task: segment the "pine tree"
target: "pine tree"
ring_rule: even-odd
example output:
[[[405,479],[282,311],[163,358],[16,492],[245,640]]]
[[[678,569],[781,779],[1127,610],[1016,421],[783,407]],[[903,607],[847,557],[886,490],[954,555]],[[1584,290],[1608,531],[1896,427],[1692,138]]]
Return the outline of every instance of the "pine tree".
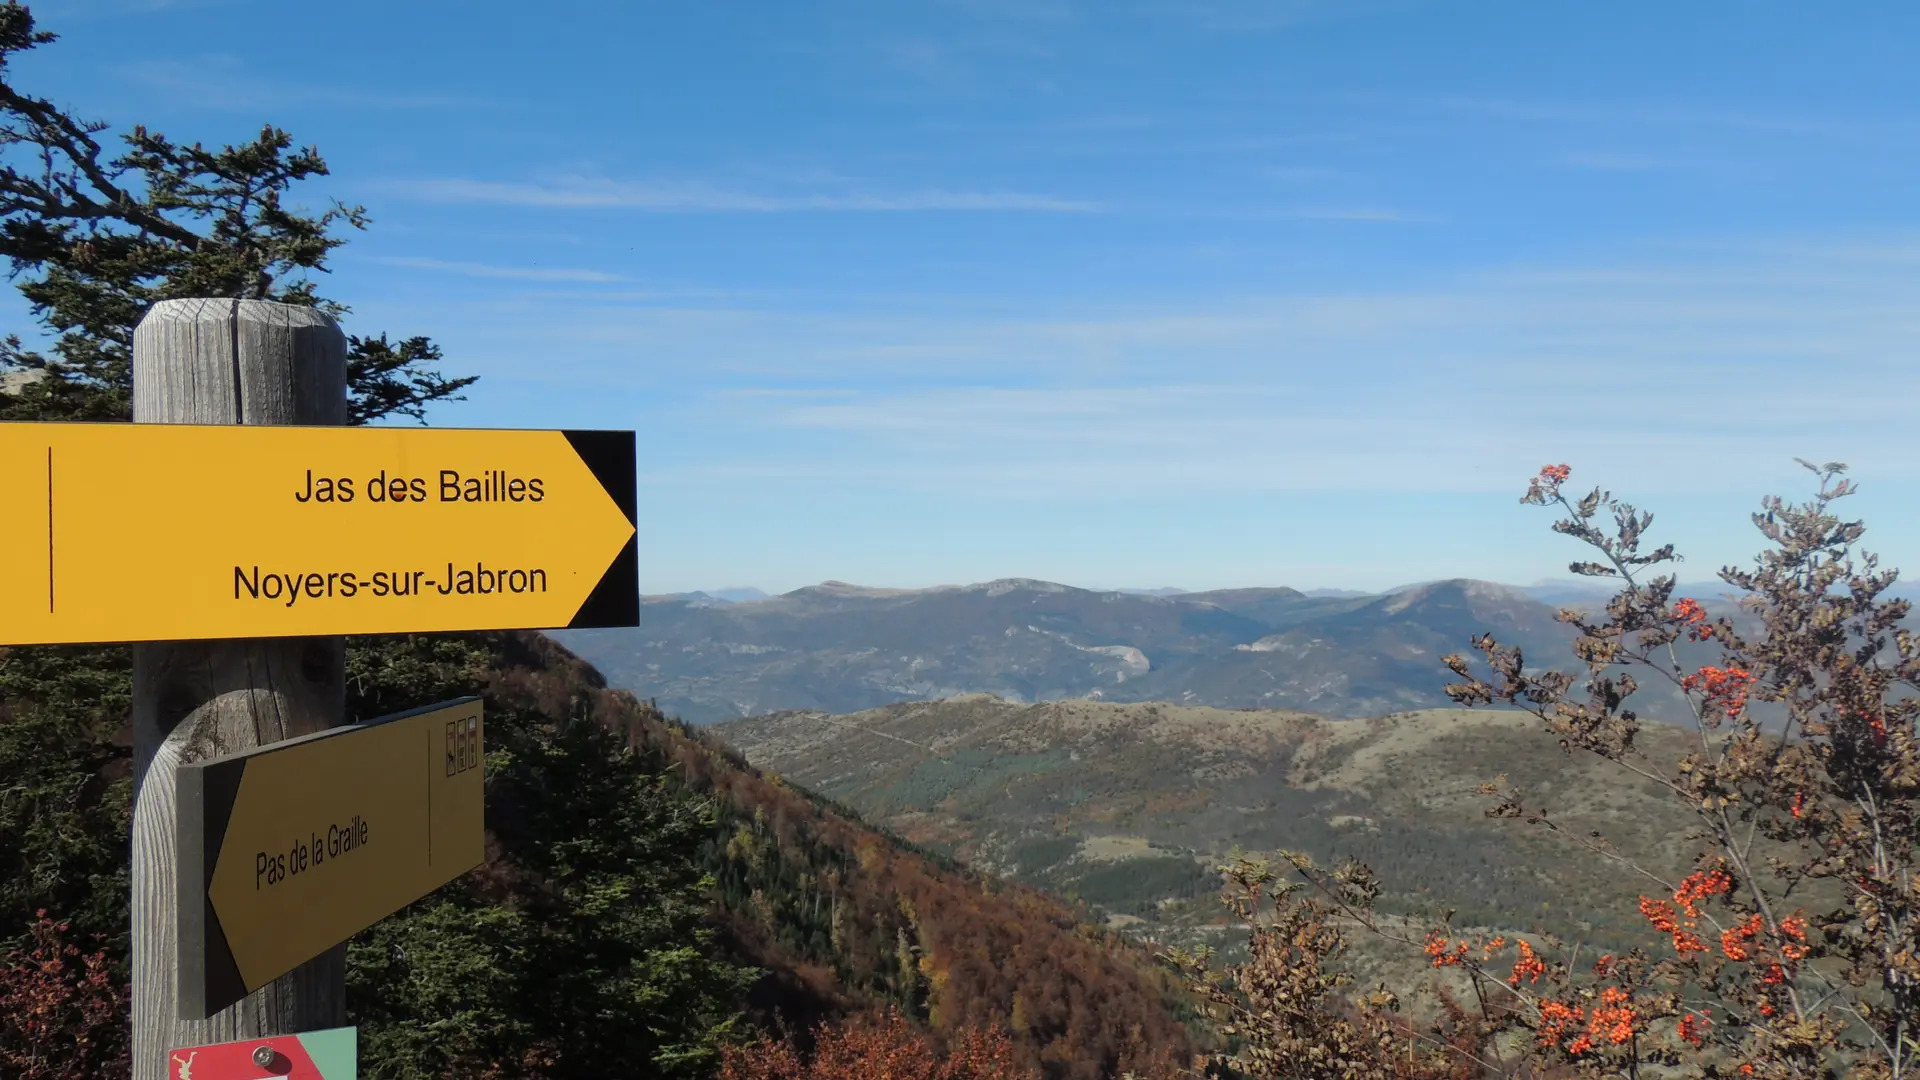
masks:
[[[0,5],[0,254],[51,343],[44,352],[28,347],[18,333],[0,340],[0,420],[128,420],[131,412],[131,346],[134,327],[152,303],[169,298],[204,297],[269,300],[316,307],[338,318],[349,309],[319,294],[315,275],[325,274],[327,256],[345,242],[338,228],[364,229],[369,221],[365,208],[334,202],[321,213],[308,213],[286,201],[294,183],[329,173],[316,149],[296,147],[288,133],[268,125],[250,143],[210,150],[198,143],[182,144],[138,124],[120,137],[117,151],[101,138],[108,124],[75,117],[49,100],[20,90],[13,80],[16,57],[54,42],[57,35],[38,29],[29,8],[12,0]],[[425,336],[391,340],[383,334],[349,338],[350,417],[357,424],[392,415],[419,419],[433,402],[457,399],[474,377],[449,378],[439,373],[440,350]]]

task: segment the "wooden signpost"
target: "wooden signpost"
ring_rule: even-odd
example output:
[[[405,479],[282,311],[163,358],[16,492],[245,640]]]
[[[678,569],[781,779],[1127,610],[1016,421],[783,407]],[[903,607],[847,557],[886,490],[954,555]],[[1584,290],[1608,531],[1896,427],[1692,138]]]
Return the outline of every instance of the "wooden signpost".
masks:
[[[477,865],[483,857],[481,704],[471,699],[345,728],[344,634],[638,625],[634,433],[347,428],[346,340],[334,320],[316,309],[258,300],[162,300],[134,329],[133,425],[0,423],[0,645],[133,642],[133,1080],[352,1079],[355,1036],[345,1025],[345,938]]]
[[[179,773],[180,1007],[183,1016],[196,1019],[218,1012],[483,862],[482,699],[466,698],[357,726],[343,727],[183,767]]]

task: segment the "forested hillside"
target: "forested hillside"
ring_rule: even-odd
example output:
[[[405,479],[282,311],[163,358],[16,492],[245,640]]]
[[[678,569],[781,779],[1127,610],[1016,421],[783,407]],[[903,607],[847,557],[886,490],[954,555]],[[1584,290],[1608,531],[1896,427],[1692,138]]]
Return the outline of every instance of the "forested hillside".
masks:
[[[350,653],[350,714],[362,719],[471,692],[488,698],[487,866],[360,936],[350,947],[349,1014],[362,1031],[365,1076],[399,1078],[458,1076],[602,1077],[605,1061],[647,1062],[658,1075],[710,1075],[721,1046],[783,1021],[796,1027],[890,1005],[938,1032],[997,1022],[1010,1026],[1017,1059],[1059,1077],[1106,1077],[1186,1058],[1191,1048],[1171,984],[1139,948],[1081,924],[1059,903],[917,852],[784,784],[627,694],[606,689],[596,672],[535,633],[356,640]],[[123,651],[16,649],[0,653],[0,769],[15,779],[0,806],[0,912],[22,933],[40,909],[73,921],[72,940],[99,943],[117,980],[124,980],[126,814]],[[123,1037],[124,1015],[98,1017],[89,1037],[106,1044]],[[90,711],[76,707],[89,694],[103,705]]]
[[[1125,932],[1170,940],[1210,926],[1219,911],[1217,868],[1235,852],[1301,851],[1328,862],[1357,857],[1377,869],[1383,911],[1431,916],[1452,908],[1463,923],[1523,931],[1575,906],[1593,908],[1587,933],[1606,947],[1625,947],[1640,930],[1634,904],[1639,887],[1567,840],[1488,819],[1477,786],[1498,776],[1554,798],[1565,827],[1579,834],[1601,829],[1622,851],[1665,874],[1684,864],[1685,817],[1648,784],[1623,784],[1602,763],[1564,754],[1533,718],[1518,710],[1423,710],[1363,720],[1334,721],[1304,713],[1224,710],[1156,703],[1062,702],[1022,704],[980,696],[904,704],[853,714],[784,713],[719,724],[713,730],[757,763],[846,803],[870,820],[966,862],[1087,901]],[[1638,743],[1651,754],[1679,757],[1694,740],[1679,726],[1646,724]]]
[[[716,881],[721,944],[738,960],[762,969],[751,1002],[762,1018],[777,1010],[792,1019],[886,1003],[942,1029],[997,1022],[1011,1023],[1017,1045],[1054,1075],[1090,1077],[1146,1067],[1154,1060],[1185,1060],[1188,1034],[1172,1017],[1178,1001],[1171,984],[1142,950],[1084,925],[1052,898],[975,873],[880,834],[851,815],[751,768],[739,756],[622,692],[608,691],[596,672],[538,635],[511,635],[497,654],[494,695],[519,685],[544,696],[543,713],[553,716],[563,701],[592,704],[597,720],[659,766],[687,796],[710,799],[714,823],[701,849],[701,869]]]

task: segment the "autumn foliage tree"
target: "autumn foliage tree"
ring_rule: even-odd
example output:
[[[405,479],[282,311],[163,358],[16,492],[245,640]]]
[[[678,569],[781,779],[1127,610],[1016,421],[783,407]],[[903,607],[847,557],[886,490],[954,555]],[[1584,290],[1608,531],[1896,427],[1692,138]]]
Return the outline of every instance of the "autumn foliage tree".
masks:
[[[1882,596],[1898,577],[1856,546],[1865,528],[1837,517],[1832,504],[1856,490],[1841,464],[1805,464],[1819,479],[1813,499],[1797,506],[1772,496],[1752,519],[1770,545],[1751,570],[1723,568],[1720,579],[1742,592],[1753,623],[1744,633],[1649,569],[1677,559],[1671,546],[1641,551],[1652,517],[1598,489],[1572,500],[1563,490],[1571,469],[1549,465],[1533,479],[1522,502],[1562,510],[1554,530],[1591,546],[1601,557],[1569,569],[1620,584],[1601,616],[1563,609],[1584,676],[1534,668],[1519,651],[1483,634],[1472,643],[1478,662],[1450,655],[1448,696],[1464,706],[1508,705],[1533,713],[1568,753],[1591,754],[1660,789],[1694,816],[1692,866],[1676,880],[1622,855],[1600,835],[1574,836],[1499,779],[1481,789],[1495,801],[1488,814],[1551,829],[1648,885],[1639,903],[1648,943],[1620,954],[1593,955],[1548,935],[1463,937],[1444,921],[1422,932],[1374,913],[1370,871],[1358,865],[1327,869],[1289,855],[1290,886],[1272,890],[1275,911],[1262,917],[1247,905],[1274,876],[1261,864],[1241,862],[1229,899],[1253,926],[1248,962],[1217,970],[1204,954],[1172,956],[1243,1045],[1231,1063],[1251,1075],[1353,1077],[1575,1074],[1898,1079],[1915,1074],[1920,1031],[1920,825],[1913,800],[1919,787],[1920,642],[1905,625],[1910,603]],[[1419,948],[1433,968],[1457,969],[1471,993],[1416,1029],[1398,1020],[1399,999],[1388,991],[1324,1002],[1343,977],[1337,955],[1350,928]],[[1635,744],[1641,721],[1630,700],[1646,679],[1670,682],[1687,700],[1694,747],[1678,761],[1651,761]],[[1680,642],[1715,644],[1720,661],[1706,666],[1681,660]]]
[[[997,1025],[970,1026],[951,1035],[943,1049],[893,1009],[882,1016],[859,1018],[842,1025],[823,1027],[816,1031],[810,1052],[791,1033],[725,1051],[719,1080],[1038,1080],[1040,1073],[1018,1066],[1007,1031]]]
[[[115,978],[105,949],[97,944],[90,952],[78,943],[69,923],[52,920],[41,910],[31,928],[27,941],[0,955],[0,1075],[12,1080],[51,1080],[124,1074],[131,1068],[123,1014],[129,1006],[125,982]]]

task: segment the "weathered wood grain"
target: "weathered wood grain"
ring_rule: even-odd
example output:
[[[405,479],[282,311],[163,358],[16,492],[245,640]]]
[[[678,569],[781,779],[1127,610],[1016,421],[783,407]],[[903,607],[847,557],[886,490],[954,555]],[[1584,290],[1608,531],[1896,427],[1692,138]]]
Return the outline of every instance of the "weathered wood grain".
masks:
[[[343,945],[209,1019],[180,1018],[177,1005],[178,896],[175,771],[183,763],[243,750],[342,724],[345,720],[344,645],[340,637],[160,643],[134,646],[134,808],[132,845],[133,1077],[137,1080],[166,1080],[169,1048],[334,1027],[345,1024]],[[190,299],[159,302],[136,327],[133,354],[134,420],[147,423],[342,424],[346,423],[346,339],[332,319],[312,309],[262,301]],[[217,518],[200,526],[217,531]]]

